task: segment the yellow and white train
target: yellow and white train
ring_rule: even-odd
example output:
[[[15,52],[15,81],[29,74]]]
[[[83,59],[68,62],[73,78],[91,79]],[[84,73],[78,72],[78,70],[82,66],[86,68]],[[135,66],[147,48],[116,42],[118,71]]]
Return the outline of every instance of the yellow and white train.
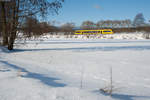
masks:
[[[80,35],[90,35],[103,34],[113,34],[113,33],[112,29],[100,29],[96,30],[77,30],[76,29],[75,34]]]

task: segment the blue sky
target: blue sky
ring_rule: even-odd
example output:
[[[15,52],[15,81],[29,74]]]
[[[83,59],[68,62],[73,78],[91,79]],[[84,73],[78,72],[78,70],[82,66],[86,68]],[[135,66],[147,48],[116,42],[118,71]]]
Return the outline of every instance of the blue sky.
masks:
[[[143,13],[144,17],[145,17],[146,21],[150,20],[150,0],[65,0],[65,1],[63,4],[63,9],[62,7],[59,11],[59,15],[50,16],[49,15],[48,20],[55,20],[61,23],[62,24],[68,22],[73,22],[78,26],[84,21],[89,20],[95,22],[99,21],[100,20],[109,20],[107,19],[114,20],[129,19],[133,20],[136,14],[139,13]]]

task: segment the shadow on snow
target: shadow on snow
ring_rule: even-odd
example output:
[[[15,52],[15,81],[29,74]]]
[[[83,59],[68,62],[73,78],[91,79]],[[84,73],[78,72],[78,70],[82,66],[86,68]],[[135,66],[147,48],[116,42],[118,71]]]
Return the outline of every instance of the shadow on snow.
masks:
[[[67,41],[61,40],[51,40],[49,41],[44,41],[40,42],[38,41],[34,41],[38,44],[105,44],[110,43],[111,44],[122,43],[126,43],[124,44],[129,43],[150,43],[150,41],[146,40],[148,41],[141,41],[143,40],[137,41],[135,41],[131,40],[133,41],[123,40],[113,41],[115,40],[105,41],[106,40],[102,41],[88,41],[90,40],[80,41],[81,40],[77,41],[73,41],[65,40]],[[30,42],[27,43],[30,44],[34,44],[36,43]]]
[[[111,97],[116,100],[135,100],[133,99],[138,98],[141,99],[139,98],[146,99],[150,99],[150,96],[139,96],[135,95],[123,94],[116,93],[112,93],[112,96]],[[109,95],[108,93],[105,93],[99,90],[100,91],[96,90],[98,91],[93,91],[101,94],[102,94],[106,96],[110,96]]]
[[[10,69],[0,69],[0,72],[4,72],[11,71]]]
[[[66,86],[66,84],[60,83],[55,82],[55,80],[59,80],[61,79],[50,77],[48,77],[41,74],[37,73],[30,72],[23,68],[21,68],[18,66],[10,63],[6,61],[1,61],[0,59],[0,62],[7,65],[12,68],[18,70],[22,70],[20,71],[25,72],[28,74],[21,76],[27,78],[31,78],[39,80],[43,83],[49,86],[56,87],[62,87]]]
[[[150,50],[150,46],[98,46],[96,47],[83,47],[69,48],[48,48],[34,49],[15,49],[10,52],[9,50],[8,52],[6,51],[4,52],[10,53],[17,52],[32,51],[63,51],[67,50],[79,52],[77,51],[110,51],[125,50],[141,50],[139,51],[144,50]]]

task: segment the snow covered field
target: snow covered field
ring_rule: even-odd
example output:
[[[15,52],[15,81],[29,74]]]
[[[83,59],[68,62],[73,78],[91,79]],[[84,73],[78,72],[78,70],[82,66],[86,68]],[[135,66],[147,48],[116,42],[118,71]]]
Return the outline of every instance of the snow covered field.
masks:
[[[75,39],[53,38],[49,38],[42,41],[27,41],[27,45],[17,45],[13,51],[8,51],[4,48],[0,46],[0,100],[150,100],[150,40],[116,40],[86,39]],[[99,91],[99,89],[103,88],[108,86],[110,81],[110,67],[112,67],[112,73],[114,90],[111,97],[108,95]],[[82,81],[82,89],[81,86],[81,79]]]
[[[58,33],[58,35],[45,35],[46,39],[47,37],[50,38],[71,38],[86,39],[88,38],[93,39],[145,39],[149,38],[150,40],[150,34],[149,36],[150,33],[140,32],[139,32],[125,33],[127,32],[123,33],[116,33],[112,34],[98,35],[88,35],[90,36],[82,35],[62,35],[65,33]]]

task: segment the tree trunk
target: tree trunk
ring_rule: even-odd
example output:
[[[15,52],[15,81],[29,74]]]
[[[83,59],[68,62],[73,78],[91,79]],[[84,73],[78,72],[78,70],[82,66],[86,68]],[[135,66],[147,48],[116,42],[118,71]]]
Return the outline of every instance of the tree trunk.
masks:
[[[14,44],[16,37],[16,31],[12,32],[10,34],[8,46],[8,50],[13,50]]]
[[[13,15],[13,19],[12,28],[11,32],[9,36],[8,49],[9,50],[13,50],[14,44],[16,37],[17,32],[18,20],[19,4],[20,0],[16,0],[18,1],[16,6],[16,1],[14,4]]]
[[[5,2],[0,2],[1,4],[1,8],[2,16],[1,14],[2,18],[2,34],[3,40],[2,45],[6,46],[8,43],[8,39],[7,26],[6,17],[5,6]]]

